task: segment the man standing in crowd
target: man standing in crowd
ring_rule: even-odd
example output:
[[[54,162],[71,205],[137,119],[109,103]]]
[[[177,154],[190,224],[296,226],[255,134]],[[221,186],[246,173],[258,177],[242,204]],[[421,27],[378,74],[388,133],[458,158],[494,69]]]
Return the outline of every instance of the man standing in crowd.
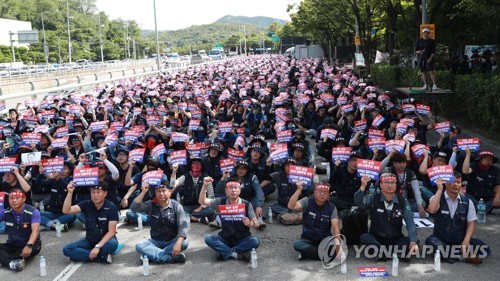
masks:
[[[436,81],[436,78],[434,70],[434,64],[435,58],[434,58],[436,50],[436,41],[429,37],[430,35],[430,31],[427,27],[422,30],[423,38],[418,39],[416,46],[416,54],[419,55],[420,64],[419,66],[422,73],[422,77],[424,85],[421,89],[427,90],[428,87],[427,82],[427,73],[428,71],[433,84],[432,91],[438,89]]]

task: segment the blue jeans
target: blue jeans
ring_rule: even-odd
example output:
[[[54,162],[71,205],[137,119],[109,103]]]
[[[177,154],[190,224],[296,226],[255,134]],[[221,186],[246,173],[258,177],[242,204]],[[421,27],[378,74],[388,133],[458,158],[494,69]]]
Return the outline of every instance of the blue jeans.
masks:
[[[142,256],[147,255],[148,259],[154,262],[161,263],[166,263],[170,261],[172,256],[173,248],[178,238],[176,238],[169,241],[162,241],[151,239],[146,240],[139,242],[136,246],[136,250]],[[187,240],[183,240],[181,247],[181,251],[188,249],[188,244]]]
[[[49,229],[58,221],[62,224],[70,224],[74,222],[76,218],[76,215],[66,214],[62,214],[50,212],[41,212],[41,225],[46,227]]]
[[[306,258],[315,260],[319,260],[318,247],[318,245],[316,245],[309,240],[300,238],[302,239],[297,239],[293,242],[293,246],[295,250],[301,254],[302,258]],[[334,256],[331,258],[333,258],[337,255],[334,251]]]
[[[422,186],[420,186],[420,190],[422,199],[426,202],[429,202],[430,198],[435,195],[434,194],[434,193],[426,187]]]
[[[404,236],[399,237],[401,238],[393,239],[386,239],[379,237],[375,237],[374,235],[367,233],[365,233],[361,235],[360,240],[360,244],[363,245],[371,245],[375,246],[380,247],[383,245],[386,246],[393,245],[397,247],[399,249],[403,249],[403,247],[406,247],[406,252],[410,251],[408,246],[410,242],[409,238]],[[391,256],[387,256],[384,258],[392,258],[392,253]],[[384,253],[379,251],[378,257],[380,257],[381,253]],[[393,251],[395,250],[393,247]]]
[[[143,226],[149,226],[149,219],[147,215],[143,213],[138,212],[134,212],[129,210],[126,212],[126,216],[129,221],[130,222],[134,222],[132,223],[137,224],[138,219],[137,221],[138,216],[141,216],[142,218]]]
[[[77,241],[66,245],[63,249],[64,255],[68,257],[73,261],[105,261],[108,255],[114,253],[118,246],[118,242],[116,238],[110,239],[106,244],[102,246],[98,255],[94,260],[90,260],[89,257],[90,252],[94,249],[95,244],[90,242],[85,238]]]
[[[214,212],[212,208],[210,207],[205,208],[200,211],[201,212],[193,213],[193,211],[197,208],[199,208],[196,206],[183,206],[184,210],[186,214],[196,218],[200,218],[207,217],[209,218],[214,215]]]
[[[246,237],[234,243],[232,243],[218,235],[211,234],[205,236],[205,243],[211,248],[221,255],[224,260],[226,260],[230,258],[233,252],[240,253],[248,252],[259,247],[260,243],[259,239],[257,237],[251,236]]]

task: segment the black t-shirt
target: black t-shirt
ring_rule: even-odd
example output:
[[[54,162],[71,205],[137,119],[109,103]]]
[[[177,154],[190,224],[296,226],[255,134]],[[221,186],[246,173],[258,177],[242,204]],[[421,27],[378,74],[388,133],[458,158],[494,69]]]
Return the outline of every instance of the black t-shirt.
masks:
[[[435,53],[436,49],[436,44],[434,39],[429,38],[426,40],[422,38],[420,38],[417,42],[416,51],[422,50],[425,51],[423,55],[423,58],[428,59],[431,55]]]

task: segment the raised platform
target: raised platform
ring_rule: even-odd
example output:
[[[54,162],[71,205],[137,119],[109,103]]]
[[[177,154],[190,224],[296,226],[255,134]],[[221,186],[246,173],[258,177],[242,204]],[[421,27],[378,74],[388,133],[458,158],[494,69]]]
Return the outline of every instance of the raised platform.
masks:
[[[450,90],[441,89],[439,88],[435,90],[423,90],[419,87],[413,87],[410,91],[410,88],[406,87],[404,88],[396,88],[397,99],[401,99],[412,98],[416,99],[425,98],[435,99],[448,98],[452,98],[455,94],[456,93]]]
[[[449,107],[453,104],[454,98],[456,94],[454,91],[442,89],[439,88],[435,90],[422,90],[421,87],[414,87],[410,90],[409,86],[402,88],[396,88],[395,92],[398,104],[401,104],[403,99],[413,98],[419,103],[430,105],[431,109],[434,113],[434,117],[437,118],[438,113],[444,116],[443,107]]]

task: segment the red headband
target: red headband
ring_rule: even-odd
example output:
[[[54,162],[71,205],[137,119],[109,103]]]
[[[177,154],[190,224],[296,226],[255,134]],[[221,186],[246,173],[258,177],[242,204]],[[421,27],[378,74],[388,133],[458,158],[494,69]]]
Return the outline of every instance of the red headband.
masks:
[[[226,186],[227,187],[229,187],[234,186],[239,188],[241,187],[240,183],[239,183],[235,181],[231,181],[227,183]]]
[[[396,181],[396,177],[393,175],[387,175],[383,177],[381,177],[380,182],[383,183],[389,181],[389,180]]]
[[[23,192],[17,191],[16,192],[12,192],[8,195],[11,197],[21,197],[26,198],[26,196]]]
[[[315,186],[315,190],[326,191],[330,191],[330,187],[328,185],[324,184],[318,184]]]

